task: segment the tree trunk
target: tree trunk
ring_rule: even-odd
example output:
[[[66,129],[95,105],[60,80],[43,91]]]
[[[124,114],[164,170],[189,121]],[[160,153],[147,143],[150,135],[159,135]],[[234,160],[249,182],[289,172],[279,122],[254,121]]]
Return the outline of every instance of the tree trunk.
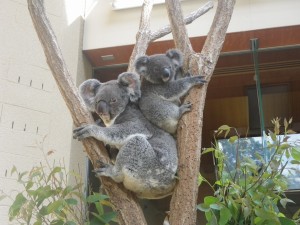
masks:
[[[232,12],[235,0],[219,0],[217,11],[210,32],[200,55],[194,53],[185,28],[185,24],[189,24],[197,18],[210,10],[213,6],[212,2],[209,2],[199,9],[189,15],[184,19],[182,15],[181,7],[178,0],[166,0],[171,26],[166,26],[155,32],[151,32],[150,27],[150,16],[153,4],[153,0],[144,0],[139,30],[137,34],[137,38],[133,53],[130,58],[128,70],[134,71],[134,61],[139,55],[144,55],[150,42],[164,36],[172,31],[176,47],[180,49],[185,55],[185,69],[197,74],[199,73],[206,76],[208,82],[210,79],[220,53]],[[200,164],[202,127],[203,121],[203,112],[207,86],[206,84],[203,88],[194,88],[188,98],[193,104],[193,111],[185,115],[179,124],[178,133],[179,167],[179,183],[175,190],[171,204],[171,224],[190,225],[196,224],[196,209],[198,188],[196,182]],[[43,0],[27,0],[30,13],[37,33],[43,48],[50,69],[55,79],[61,93],[69,109],[76,126],[87,123],[93,123],[93,119],[88,111],[79,97],[78,91],[71,78],[70,74],[64,61],[54,33],[44,11]],[[117,212],[120,224],[133,225],[147,225],[144,216],[135,196],[124,188],[121,184],[116,184],[110,178],[101,177],[101,182]],[[100,159],[106,162],[110,161],[103,143],[91,138],[83,140],[84,149],[95,167],[97,167],[97,161]]]
[[[192,111],[184,115],[179,123],[177,134],[177,143],[179,155],[179,181],[171,200],[170,211],[170,224],[175,225],[196,225],[196,209],[198,193],[197,177],[199,172],[200,166],[203,117],[203,113],[208,83],[200,88],[193,88],[186,100],[192,102],[193,106]],[[171,25],[175,46],[183,52],[185,57],[185,70],[189,70],[193,74],[200,74],[206,76],[206,80],[209,82],[211,78],[224,42],[226,33],[234,7],[235,0],[219,0],[216,13],[211,27],[203,48],[200,54],[194,53],[185,28],[183,25],[183,15],[179,1],[175,0],[166,0],[166,4]]]

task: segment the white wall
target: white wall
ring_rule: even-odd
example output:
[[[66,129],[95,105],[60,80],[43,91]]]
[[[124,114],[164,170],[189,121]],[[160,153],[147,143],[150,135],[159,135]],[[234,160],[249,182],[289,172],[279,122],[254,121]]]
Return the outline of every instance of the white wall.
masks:
[[[84,170],[86,158],[80,143],[72,140],[72,133],[73,123],[69,112],[62,98],[46,62],[43,51],[36,34],[27,7],[27,0],[1,0],[0,5],[0,93],[0,190],[4,190],[8,194],[14,195],[13,189],[16,189],[16,181],[10,177],[10,171],[14,164],[20,171],[29,170],[43,159],[41,148],[46,152],[54,149],[54,153],[50,158],[50,163],[54,159],[64,161],[67,168],[78,168],[78,163]],[[85,71],[90,71],[82,55],[83,18],[79,16],[83,11],[85,1],[59,0],[46,0],[45,3],[48,16],[53,26],[68,67],[75,81],[80,82],[85,78]],[[9,225],[7,213],[9,201],[0,201],[0,224]]]
[[[137,8],[113,11],[111,7],[111,1],[107,0],[98,0],[94,8],[87,16],[85,24],[84,39],[84,49],[93,49],[125,45],[131,44],[135,43],[135,36],[137,32],[140,18],[141,8]],[[300,0],[237,0],[232,20],[229,27],[228,32],[233,32],[284,26],[295,25],[300,24],[300,18],[299,14],[300,4]],[[190,37],[201,36],[205,36],[207,33],[211,24],[217,2],[215,1],[215,8],[188,26],[188,32]],[[154,6],[151,16],[151,25],[153,31],[168,23],[168,18],[164,5]],[[182,3],[184,14],[186,15],[205,4],[208,0],[190,0]],[[171,40],[171,34],[159,40]]]

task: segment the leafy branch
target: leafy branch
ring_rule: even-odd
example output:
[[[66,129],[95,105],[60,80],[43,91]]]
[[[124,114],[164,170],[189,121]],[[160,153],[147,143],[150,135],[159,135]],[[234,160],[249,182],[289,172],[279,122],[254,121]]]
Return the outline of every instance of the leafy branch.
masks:
[[[212,152],[217,162],[218,174],[216,182],[211,186],[214,191],[214,196],[206,196],[203,203],[198,205],[198,209],[205,212],[206,218],[209,224],[225,224],[229,225],[248,224],[269,224],[280,225],[284,224],[295,225],[299,219],[300,210],[296,212],[292,219],[288,218],[279,211],[278,202],[285,208],[288,203],[293,203],[293,201],[287,198],[284,193],[288,188],[288,182],[283,173],[289,163],[300,164],[300,149],[289,143],[289,134],[294,133],[288,128],[293,120],[284,120],[284,126],[282,138],[280,135],[281,126],[280,119],[277,118],[271,121],[274,125],[274,132],[270,131],[267,137],[268,141],[267,150],[272,153],[267,161],[262,157],[263,151],[260,153],[253,154],[253,145],[259,148],[257,143],[249,143],[247,138],[242,139],[238,134],[227,139],[218,140],[214,147],[209,149],[204,150],[204,153]],[[236,129],[223,124],[216,133],[219,135],[223,133],[225,137],[233,130],[237,133]],[[226,166],[226,162],[236,160],[234,166]],[[283,160],[285,155],[286,161]]]

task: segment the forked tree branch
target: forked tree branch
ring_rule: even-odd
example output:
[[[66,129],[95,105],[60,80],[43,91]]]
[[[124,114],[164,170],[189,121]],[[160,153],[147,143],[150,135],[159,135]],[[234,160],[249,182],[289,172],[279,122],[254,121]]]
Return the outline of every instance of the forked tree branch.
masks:
[[[171,33],[171,26],[169,25],[162,27],[156,31],[151,32],[150,27],[150,16],[153,6],[153,0],[144,0],[139,28],[139,30],[136,36],[136,43],[135,45],[129,61],[128,71],[134,72],[134,63],[135,59],[142,55],[146,54],[146,51],[150,43]],[[187,25],[191,23],[198,18],[206,13],[213,8],[213,2],[209,1],[208,3],[196,10],[192,12],[185,18],[183,23]]]
[[[79,96],[78,91],[73,81],[65,63],[55,35],[45,12],[42,0],[28,0],[28,7],[32,20],[40,41],[44,50],[48,65],[55,79],[61,93],[65,101],[72,116],[75,125],[78,126],[84,123],[92,123],[93,119],[81,100]],[[121,185],[114,182],[110,178],[101,177],[101,183],[108,194],[112,203],[117,210],[120,224],[145,225],[147,224],[143,215],[142,210],[135,196]],[[102,143],[92,138],[89,138],[82,141],[86,152],[95,167],[97,164],[97,160],[109,161],[106,151]]]
[[[151,34],[150,25],[150,17],[153,6],[153,0],[144,0],[144,3],[143,3],[141,15],[139,28],[138,32],[136,36],[136,42],[132,53],[129,60],[128,71],[133,73],[134,69],[134,63],[136,59],[140,56],[145,54],[149,44],[150,40],[149,38]]]
[[[179,124],[177,132],[177,143],[179,154],[179,182],[175,189],[171,202],[170,211],[170,224],[175,225],[196,225],[196,209],[198,193],[197,177],[199,172],[200,166],[203,117],[203,113],[207,89],[207,84],[200,88],[193,88],[187,98],[193,105],[193,110],[183,116]],[[218,0],[218,4],[214,19],[202,50],[200,54],[194,53],[185,28],[183,25],[183,16],[180,4],[178,0],[166,0],[167,8],[172,30],[175,46],[183,52],[186,58],[185,61],[188,68],[184,68],[194,73],[206,76],[206,81],[210,80],[217,62],[221,50],[224,42],[226,33],[233,11],[235,0]]]

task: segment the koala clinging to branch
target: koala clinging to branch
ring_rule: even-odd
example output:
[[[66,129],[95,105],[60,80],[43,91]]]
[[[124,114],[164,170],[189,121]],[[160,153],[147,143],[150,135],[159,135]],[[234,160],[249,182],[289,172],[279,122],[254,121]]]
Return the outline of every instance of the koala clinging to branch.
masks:
[[[155,125],[172,134],[176,133],[178,121],[184,113],[191,110],[191,103],[185,103],[181,105],[180,98],[188,93],[191,88],[196,85],[201,85],[206,82],[203,76],[188,76],[181,78],[176,77],[181,77],[183,62],[182,54],[179,50],[171,49],[166,52],[166,54],[157,54],[150,56],[140,56],[135,62],[135,69],[138,74],[145,78],[142,83],[141,92],[142,90],[142,95],[139,104],[141,110],[145,117]]]
[[[126,188],[136,193],[138,197],[151,199],[162,198],[172,193],[175,183],[175,175],[178,164],[176,144],[174,139],[171,135],[151,124],[143,115],[140,111],[136,103],[140,96],[140,83],[138,75],[133,73],[121,73],[117,80],[113,80],[105,83],[100,83],[98,80],[92,79],[86,81],[80,85],[80,94],[90,111],[96,112],[105,123],[106,127],[102,127],[95,125],[87,125],[74,129],[73,134],[74,138],[81,140],[88,137],[93,137],[108,144],[116,146],[119,150],[116,158],[115,165],[106,164],[102,162],[100,168],[96,169],[97,175],[110,177],[117,182],[122,182]]]

